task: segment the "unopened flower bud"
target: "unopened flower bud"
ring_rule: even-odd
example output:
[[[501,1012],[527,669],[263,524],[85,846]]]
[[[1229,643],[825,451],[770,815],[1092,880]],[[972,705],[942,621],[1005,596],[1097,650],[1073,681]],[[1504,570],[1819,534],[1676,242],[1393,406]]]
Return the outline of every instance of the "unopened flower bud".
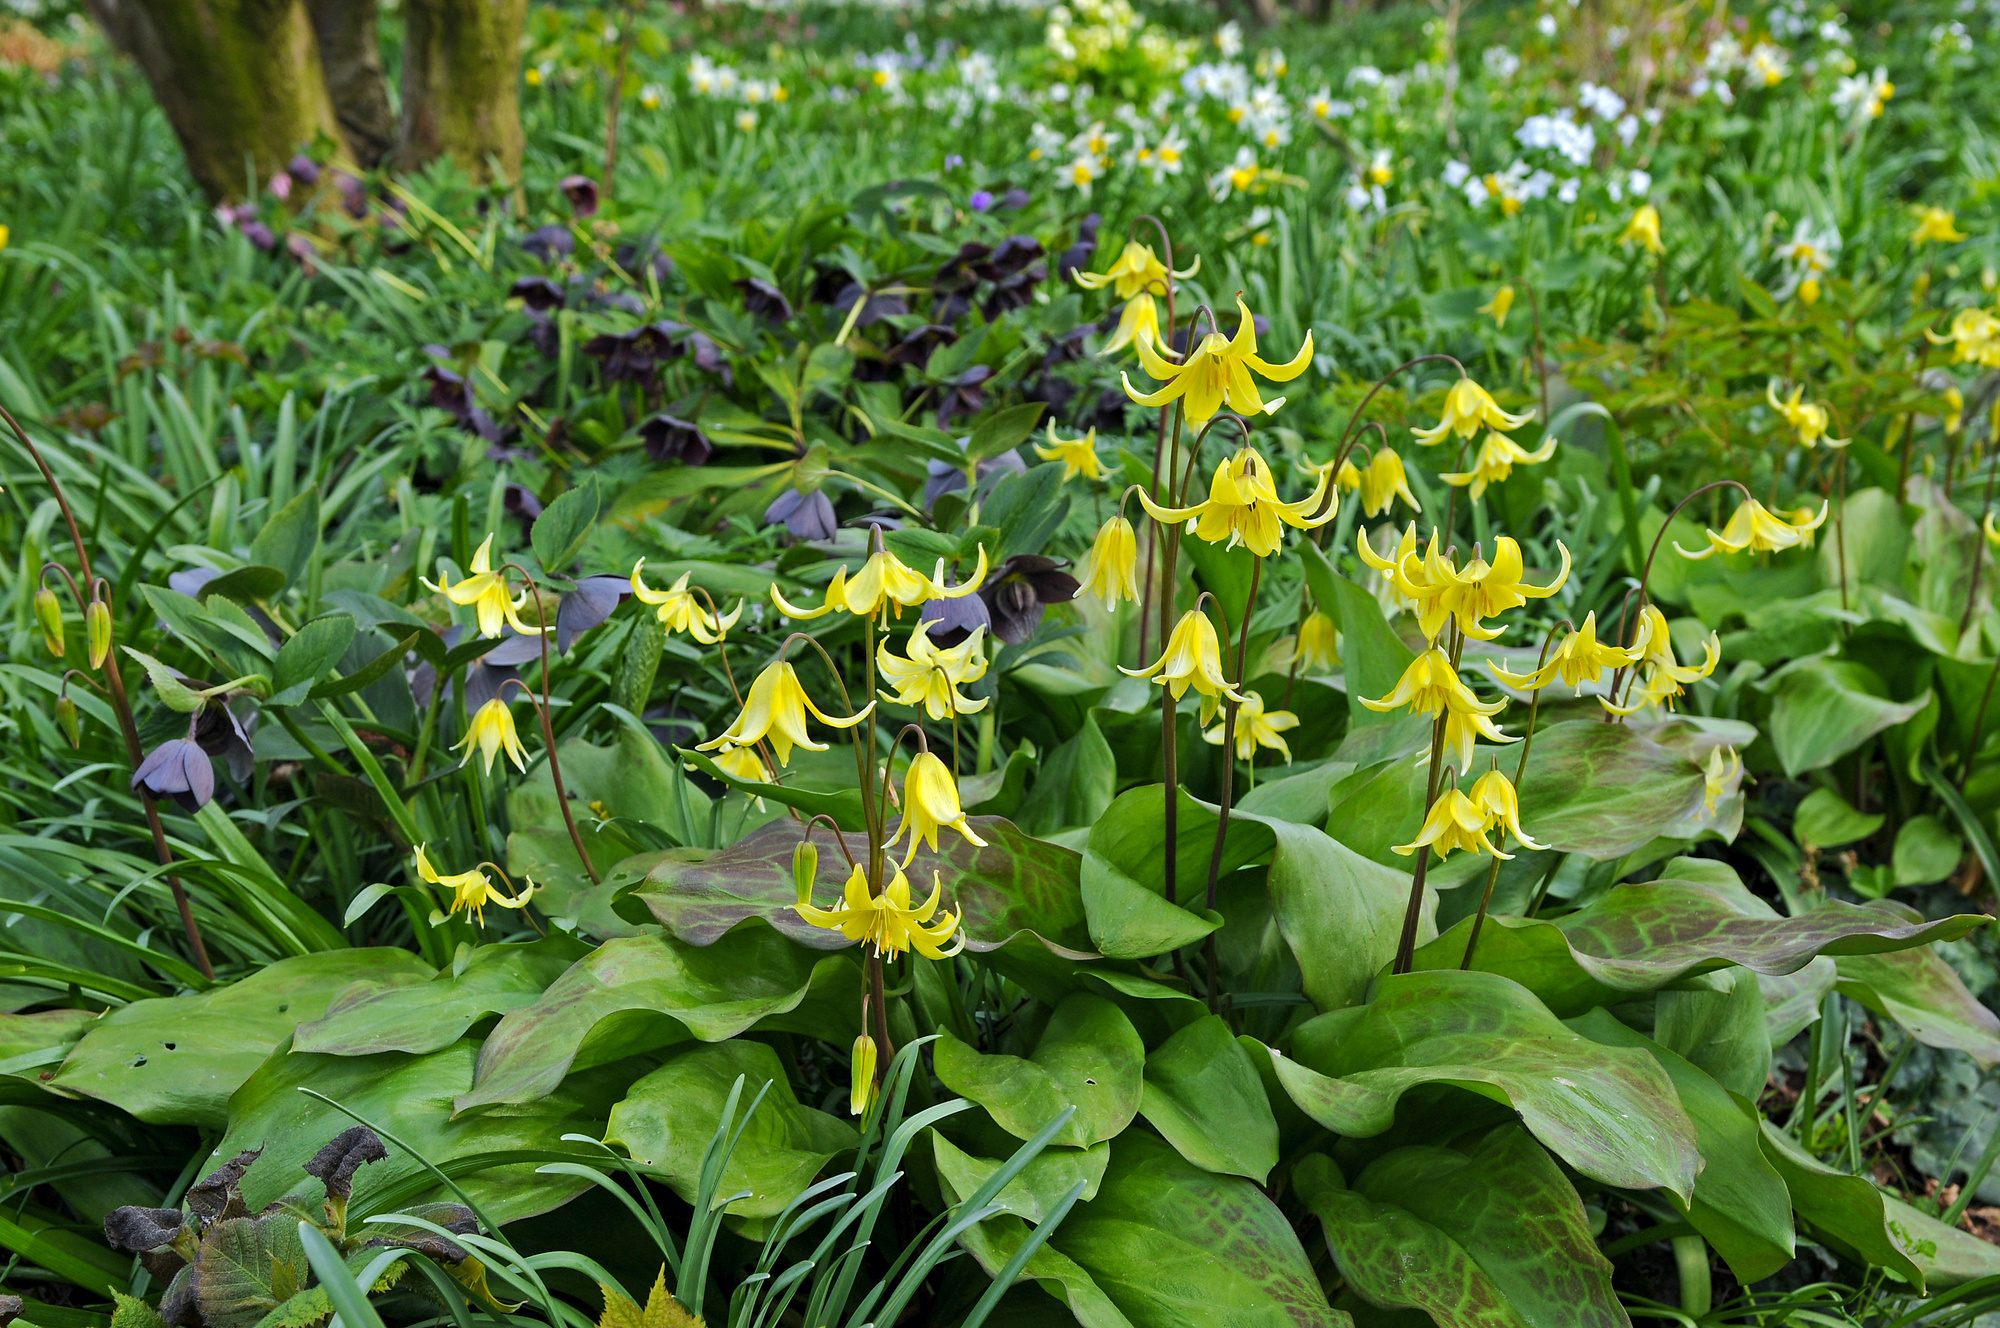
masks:
[[[876,1074],[878,1049],[872,1037],[863,1032],[854,1042],[851,1058],[851,1070],[850,1113],[855,1116],[865,1115],[876,1094]]]
[[[44,634],[45,642],[50,653],[57,658],[62,658],[65,652],[63,619],[60,604],[55,593],[45,586],[37,591],[34,597],[34,611],[36,619]]]
[[[55,704],[55,718],[59,728],[73,749],[80,748],[80,724],[77,707],[73,699],[66,694],[59,696]]]
[[[798,903],[809,903],[816,878],[819,851],[810,842],[802,841],[794,848],[793,869]]]
[[[94,670],[101,669],[111,649],[113,632],[111,612],[107,602],[93,599],[87,606],[85,617],[88,643],[90,667]]]

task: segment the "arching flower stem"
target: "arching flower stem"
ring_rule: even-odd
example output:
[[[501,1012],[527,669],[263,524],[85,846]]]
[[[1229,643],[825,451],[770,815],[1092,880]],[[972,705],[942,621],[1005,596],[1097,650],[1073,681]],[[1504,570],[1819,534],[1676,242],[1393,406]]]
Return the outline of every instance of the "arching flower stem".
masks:
[[[1218,822],[1207,876],[1205,908],[1215,910],[1220,867],[1231,810],[1235,756],[1235,729],[1240,702],[1226,696],[1225,701],[1221,781]],[[1260,582],[1263,559],[1253,557],[1252,575],[1239,626],[1234,685],[1235,692],[1241,693],[1245,681],[1249,630]],[[1208,1002],[1212,1013],[1217,1012],[1218,957],[1215,939],[1212,932],[1206,939],[1205,950]],[[1202,593],[1213,602],[1227,634],[1227,619],[1218,600],[1207,592]]]
[[[517,563],[509,562],[502,567],[502,575],[509,567],[521,575],[533,597],[536,606],[541,668],[541,689],[539,698],[523,683],[511,678],[536,703],[555,795],[571,840],[593,885],[601,884],[601,878],[582,839],[569,804],[559,761],[549,705],[551,669],[548,642],[549,630],[552,626],[539,586],[526,569]]]
[[[1341,437],[1341,444],[1336,453],[1336,462],[1344,459],[1350,442],[1356,432],[1361,417],[1372,400],[1388,383],[1404,371],[1429,362],[1448,362],[1458,369],[1462,377],[1468,376],[1461,362],[1449,354],[1434,353],[1413,358],[1392,369],[1374,384],[1358,405]]]
[[[1430,844],[1423,844],[1418,849],[1414,865],[1412,885],[1392,970],[1396,975],[1410,972],[1430,856]],[[1433,724],[1426,795],[1422,815],[1426,821],[1439,794],[1446,724],[1450,711],[1446,708],[1440,710]],[[1450,641],[1449,656],[1454,674],[1459,666],[1463,644],[1463,635],[1454,622],[1445,629]]]
[[[1626,638],[1627,625],[1633,598],[1637,598],[1639,607],[1643,609],[1648,602],[1650,574],[1660,544],[1665,537],[1675,516],[1701,495],[1719,488],[1729,487],[1737,489],[1748,500],[1755,497],[1746,486],[1736,480],[1719,480],[1704,485],[1689,493],[1670,511],[1652,541],[1638,584],[1622,604],[1616,639],[1620,647],[1629,647],[1630,643]],[[1620,691],[1628,669],[1622,666],[1614,673],[1609,692],[1614,701],[1622,702]]]

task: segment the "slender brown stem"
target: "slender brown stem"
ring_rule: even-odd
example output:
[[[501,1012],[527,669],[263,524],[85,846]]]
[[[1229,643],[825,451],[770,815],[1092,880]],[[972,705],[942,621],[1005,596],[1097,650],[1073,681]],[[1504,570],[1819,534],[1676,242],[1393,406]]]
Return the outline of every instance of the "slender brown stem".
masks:
[[[12,414],[1,406],[0,413],[29,454],[50,486],[67,523],[84,582],[94,585],[96,581],[74,512],[61,485],[38,448]],[[104,663],[105,681],[134,772],[144,760],[136,725],[119,667],[115,637]],[[167,877],[197,969],[212,981],[214,972],[184,886],[177,873]],[[137,788],[146,816],[158,861],[164,866],[174,861],[156,805],[148,789]],[[84,611],[84,604],[78,601],[79,612]]]
[[[1393,379],[1404,371],[1425,363],[1440,361],[1448,362],[1458,369],[1462,377],[1469,377],[1462,364],[1454,357],[1446,354],[1436,353],[1413,358],[1392,369],[1374,384],[1357,407],[1341,437],[1341,448],[1336,451],[1344,451],[1350,438],[1354,435],[1360,418],[1373,398]]]
[[[886,1079],[889,1064],[895,1052],[889,1035],[884,978],[884,962],[880,953],[871,953],[867,960],[869,992],[868,1001],[875,1026],[874,1037],[877,1044],[876,1080],[878,1093]]]
[[[1206,908],[1212,912],[1216,905],[1220,868],[1230,816],[1233,788],[1235,733],[1239,702],[1225,697],[1225,715],[1222,751],[1223,757],[1218,822],[1207,876]],[[1239,629],[1234,689],[1240,695],[1245,680],[1248,636],[1261,575],[1262,559],[1253,557],[1253,573]],[[1214,934],[1210,933],[1205,944],[1209,1007],[1216,1011],[1218,958]],[[1218,600],[1217,610],[1220,616],[1221,608]]]
[[[555,795],[569,835],[593,884],[601,884],[601,878],[582,839],[569,805],[552,726],[549,688],[551,673],[548,644],[550,622],[538,584],[518,563],[508,563],[502,572],[510,568],[520,573],[535,600],[542,676],[539,699],[530,691],[530,696],[536,703]]]
[[[1983,568],[1983,558],[1986,541],[1983,530],[1986,518],[1992,512],[1996,479],[2000,479],[2000,464],[1991,468],[1984,498],[1980,521],[1974,535],[1974,560],[1964,609],[1959,624],[1959,631],[1962,637],[1970,625]]]

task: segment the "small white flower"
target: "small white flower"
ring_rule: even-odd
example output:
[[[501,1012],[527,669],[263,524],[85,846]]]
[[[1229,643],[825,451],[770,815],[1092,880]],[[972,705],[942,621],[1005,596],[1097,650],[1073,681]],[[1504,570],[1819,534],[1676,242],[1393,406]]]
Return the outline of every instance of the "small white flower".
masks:
[[[1242,31],[1239,24],[1233,20],[1223,24],[1214,35],[1214,43],[1221,55],[1226,59],[1233,59],[1243,51]]]
[[[1446,162],[1441,177],[1447,188],[1457,189],[1462,187],[1471,174],[1471,169],[1464,162],[1454,159]]]
[[[1553,14],[1544,13],[1536,21],[1536,29],[1543,37],[1553,39],[1557,31],[1557,22]]]
[[[758,123],[758,116],[756,111],[747,108],[738,112],[735,118],[735,122],[740,131],[747,133],[755,129]]]

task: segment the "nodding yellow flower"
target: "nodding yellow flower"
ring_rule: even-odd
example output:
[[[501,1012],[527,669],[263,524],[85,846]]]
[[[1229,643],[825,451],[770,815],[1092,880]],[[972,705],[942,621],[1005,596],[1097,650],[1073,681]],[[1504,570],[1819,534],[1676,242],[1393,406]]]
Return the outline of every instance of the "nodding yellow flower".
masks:
[[[1140,393],[1123,373],[1120,378],[1129,397],[1143,407],[1163,406],[1179,398],[1188,421],[1197,427],[1212,418],[1225,402],[1234,410],[1246,416],[1275,413],[1285,400],[1281,397],[1264,402],[1251,372],[1276,382],[1287,382],[1301,374],[1313,359],[1313,337],[1309,329],[1301,349],[1290,362],[1274,365],[1259,357],[1252,314],[1239,295],[1240,324],[1234,338],[1225,338],[1218,332],[1210,332],[1179,364],[1163,359],[1149,341],[1135,343],[1146,372],[1165,385],[1151,393]]]
[[[1597,639],[1597,627],[1593,611],[1581,626],[1566,635],[1534,673],[1515,674],[1488,660],[1489,671],[1504,684],[1526,690],[1539,690],[1560,678],[1565,685],[1578,689],[1585,682],[1599,682],[1605,669],[1630,667],[1642,660],[1648,642],[1646,634],[1651,631],[1651,621],[1642,615],[1639,626],[1640,636],[1632,647],[1624,648],[1602,643]]]
[[[1911,245],[1921,245],[1934,242],[1951,243],[1963,241],[1969,237],[1956,229],[1953,211],[1940,207],[1928,206],[1915,210],[1919,221],[1909,237]]]
[[[964,936],[958,933],[960,914],[947,913],[936,924],[929,921],[938,910],[942,895],[941,878],[935,872],[933,891],[923,904],[912,908],[909,881],[899,868],[879,895],[871,895],[864,869],[857,865],[845,883],[843,902],[831,909],[819,909],[805,895],[794,906],[797,913],[813,926],[841,932],[846,938],[873,946],[875,953],[892,959],[913,949],[932,959],[944,959],[964,949]]]
[[[1469,438],[1483,426],[1499,431],[1509,431],[1519,428],[1533,419],[1533,411],[1514,416],[1504,411],[1484,388],[1468,377],[1461,379],[1448,391],[1439,423],[1430,429],[1412,430],[1416,437],[1426,444],[1437,443],[1453,432],[1460,438]]]
[[[1136,531],[1124,516],[1114,516],[1101,527],[1091,547],[1076,567],[1076,576],[1080,584],[1078,594],[1102,598],[1107,610],[1114,609],[1119,599],[1138,602],[1139,594],[1136,581],[1137,555]]]
[[[1503,328],[1516,297],[1514,288],[1510,285],[1503,285],[1496,292],[1492,299],[1485,305],[1479,307],[1475,312],[1490,315],[1494,320],[1497,328]]]
[[[770,593],[774,604],[785,617],[802,620],[815,619],[839,608],[859,617],[869,617],[886,602],[898,619],[903,608],[918,606],[933,598],[961,598],[978,590],[989,568],[984,544],[979,547],[974,574],[961,585],[945,585],[945,561],[939,558],[934,575],[928,577],[905,564],[886,548],[873,553],[851,578],[839,569],[828,587],[822,606],[816,609],[798,608],[787,602],[774,584]]]
[[[1497,828],[1503,832],[1501,841],[1504,845],[1506,835],[1511,835],[1522,847],[1535,850],[1547,849],[1547,845],[1534,841],[1521,826],[1517,791],[1509,778],[1497,769],[1492,769],[1475,781],[1468,798],[1487,816],[1489,828]]]
[[[864,1032],[855,1039],[851,1055],[850,1115],[864,1116],[877,1094],[876,1072],[878,1061],[878,1049],[874,1039]]]
[[[1056,434],[1054,420],[1047,425],[1048,448],[1035,444],[1034,451],[1043,461],[1060,461],[1064,464],[1063,483],[1080,475],[1091,481],[1103,480],[1106,472],[1096,452],[1096,430],[1092,426],[1082,438],[1067,440],[1059,439]]]
[[[769,592],[774,605],[784,617],[799,620],[815,619],[833,611],[847,609],[846,592],[847,579],[846,568],[842,565],[836,569],[824,593],[821,606],[815,609],[805,609],[794,607],[781,594],[774,583]]]
[[[496,696],[484,703],[474,714],[462,739],[456,746],[467,749],[460,766],[470,762],[476,749],[483,759],[483,773],[490,775],[495,757],[503,751],[518,770],[525,770],[527,753],[519,738],[510,708]]]
[[[1556,438],[1546,438],[1540,447],[1531,452],[1524,449],[1502,433],[1490,432],[1482,443],[1471,471],[1440,474],[1440,478],[1454,486],[1470,486],[1472,499],[1479,500],[1489,486],[1503,482],[1509,478],[1515,465],[1539,464],[1551,459],[1557,444]]]
[[[1187,271],[1171,272],[1148,245],[1129,240],[1117,259],[1101,274],[1075,270],[1074,277],[1080,287],[1094,291],[1111,285],[1117,298],[1126,302],[1116,333],[1099,353],[1109,355],[1136,344],[1143,339],[1156,344],[1159,339],[1159,320],[1154,298],[1168,294],[1170,278],[1185,279],[1199,272],[1199,258]]]
[[[538,890],[531,879],[524,878],[525,887],[512,895],[500,893],[481,866],[459,874],[440,875],[426,857],[426,845],[418,845],[415,850],[415,859],[420,878],[427,883],[450,889],[453,897],[446,912],[451,915],[470,911],[483,927],[483,908],[488,902],[503,908],[516,910],[524,908]]]
[[[940,648],[929,640],[930,620],[919,621],[908,639],[904,658],[892,653],[886,640],[878,648],[878,665],[884,680],[896,691],[879,691],[882,699],[904,705],[923,706],[931,719],[940,721],[952,713],[969,714],[983,710],[989,702],[984,698],[975,700],[960,694],[958,687],[986,676],[988,661],[980,651],[984,626],[975,628],[966,640],[950,648]]]
[[[730,613],[718,616],[705,607],[689,588],[690,573],[683,573],[666,591],[653,590],[644,583],[642,576],[644,560],[643,556],[634,567],[629,581],[636,597],[644,603],[656,606],[656,618],[671,633],[681,631],[703,645],[714,645],[721,641],[741,616],[743,606],[741,600]]]
[[[438,583],[420,581],[427,589],[444,594],[454,605],[473,606],[481,637],[498,638],[506,625],[525,636],[548,630],[544,627],[531,628],[520,619],[519,611],[531,598],[525,590],[518,599],[511,597],[505,575],[491,569],[491,548],[494,536],[489,534],[473,555],[469,576],[455,584],[442,574]]]
[[[1990,510],[1983,519],[1982,528],[1987,539],[1996,549],[2000,549],[2000,525],[1996,525],[1994,514]]]
[[[1656,606],[1648,604],[1642,611],[1635,645],[1643,651],[1640,667],[1645,671],[1639,694],[1629,705],[1619,706],[1607,698],[1599,698],[1606,711],[1619,715],[1630,715],[1651,704],[1671,709],[1675,700],[1684,693],[1685,685],[1712,675],[1720,660],[1720,637],[1712,631],[1704,643],[1704,660],[1698,667],[1679,664],[1664,615]]]
[[[1987,368],[2000,368],[2000,319],[1986,309],[1966,308],[1954,315],[1946,336],[1939,336],[1926,329],[1926,337],[1934,344],[1953,343],[1952,363],[1975,362]]]
[[[1618,238],[1618,243],[1622,245],[1638,243],[1648,252],[1655,255],[1664,254],[1664,248],[1661,235],[1661,219],[1657,208],[1648,202],[1637,209]]]
[[[1208,500],[1187,508],[1159,507],[1142,488],[1139,492],[1140,503],[1155,520],[1170,525],[1186,521],[1198,537],[1209,543],[1226,542],[1231,549],[1240,542],[1259,558],[1273,554],[1281,543],[1283,525],[1309,530],[1333,520],[1338,503],[1327,504],[1326,512],[1314,515],[1328,495],[1330,476],[1322,471],[1312,495],[1289,505],[1279,500],[1268,463],[1254,448],[1247,447],[1220,463],[1212,476]]]
[[[1303,666],[1323,672],[1339,667],[1341,661],[1339,649],[1339,634],[1332,620],[1322,612],[1314,609],[1301,623],[1297,634],[1296,651],[1297,659]]]
[[[734,778],[748,782],[769,782],[769,773],[753,746],[725,746],[717,750],[713,758],[716,767]]]
[[[1962,428],[1964,400],[1962,391],[1954,384],[1947,386],[1943,394],[1947,403],[1947,410],[1943,422],[1944,431],[1949,435],[1957,433]]]
[[[94,599],[87,604],[85,617],[90,667],[94,670],[102,668],[111,648],[113,635],[113,623],[108,603],[99,599]]]
[[[1444,748],[1449,766],[1462,771],[1471,763],[1474,742],[1481,737],[1497,744],[1516,742],[1495,727],[1490,717],[1506,707],[1506,700],[1483,704],[1462,680],[1443,651],[1434,647],[1414,659],[1390,694],[1380,699],[1359,698],[1364,706],[1382,713],[1407,705],[1411,712],[1445,716]]]
[[[1425,554],[1419,559],[1414,550],[1414,526],[1410,527],[1394,562],[1378,557],[1362,536],[1356,542],[1364,562],[1387,575],[1392,585],[1411,602],[1424,636],[1435,640],[1448,620],[1455,619],[1462,634],[1480,640],[1494,640],[1504,628],[1483,626],[1483,619],[1525,604],[1527,599],[1551,597],[1567,582],[1572,562],[1566,545],[1557,542],[1563,566],[1546,587],[1524,581],[1525,569],[1518,544],[1511,537],[1499,536],[1491,563],[1476,554],[1461,568],[1439,550],[1440,535],[1435,529]]]
[[[1675,542],[1676,551],[1690,560],[1706,560],[1719,550],[1732,554],[1744,551],[1771,552],[1793,547],[1812,547],[1812,533],[1826,520],[1828,505],[1824,501],[1816,517],[1808,507],[1774,514],[1753,498],[1746,498],[1732,515],[1723,532],[1705,531],[1709,546],[1699,552],[1688,551]]]
[[[1442,792],[1433,804],[1418,835],[1410,844],[1392,846],[1394,852],[1408,857],[1427,845],[1441,861],[1457,850],[1478,851],[1503,860],[1510,860],[1512,855],[1502,851],[1488,841],[1487,834],[1493,824],[1490,816],[1455,786]]]
[[[1266,711],[1263,699],[1257,692],[1247,692],[1237,711],[1234,744],[1236,759],[1247,761],[1252,760],[1258,747],[1280,751],[1288,764],[1293,760],[1288,746],[1281,735],[1283,731],[1295,728],[1299,722],[1297,715],[1285,710]],[[1226,737],[1226,722],[1204,731],[1204,739],[1211,745],[1222,746]]]
[[[33,595],[33,609],[36,620],[43,633],[46,648],[52,656],[59,659],[64,657],[65,651],[64,627],[60,602],[54,591],[43,585]]]
[[[1364,512],[1371,517],[1383,515],[1390,511],[1395,500],[1400,497],[1414,510],[1421,511],[1421,505],[1409,488],[1404,462],[1397,452],[1386,446],[1376,451],[1367,468],[1359,475]]]
[[[1712,749],[1704,770],[1704,811],[1714,812],[1729,782],[1741,772],[1741,755],[1732,747],[1717,747]]]
[[[792,665],[780,659],[767,666],[754,680],[740,715],[724,734],[697,745],[697,750],[710,751],[735,747],[747,748],[768,737],[782,765],[788,766],[790,753],[795,746],[811,751],[826,751],[828,745],[811,741],[806,729],[806,712],[833,727],[847,729],[867,718],[876,703],[872,700],[855,715],[843,718],[830,717],[820,710],[805,691]]]
[[[982,847],[987,844],[970,826],[961,805],[955,777],[941,759],[926,750],[911,760],[905,775],[902,804],[903,816],[896,832],[888,842],[891,846],[908,833],[909,845],[903,862],[906,867],[922,842],[935,851],[939,848],[937,835],[940,828],[954,829],[973,845]]]
[[[1219,643],[1213,624],[1200,609],[1186,612],[1176,624],[1165,651],[1156,663],[1144,670],[1119,669],[1129,676],[1152,679],[1168,689],[1177,704],[1191,686],[1203,697],[1199,721],[1205,725],[1211,721],[1224,696],[1241,703],[1246,699],[1231,687],[1223,676]]]
[[[1802,402],[1803,386],[1795,387],[1787,398],[1781,401],[1776,395],[1776,380],[1767,385],[1767,403],[1795,433],[1798,444],[1810,450],[1822,441],[1830,448],[1845,447],[1850,440],[1835,439],[1829,435],[1830,413],[1823,404]]]
[[[1343,492],[1353,492],[1361,488],[1363,481],[1362,471],[1357,468],[1350,457],[1341,460],[1334,476],[1334,482],[1337,489]],[[1331,461],[1322,466],[1313,468],[1315,475],[1331,466]]]

